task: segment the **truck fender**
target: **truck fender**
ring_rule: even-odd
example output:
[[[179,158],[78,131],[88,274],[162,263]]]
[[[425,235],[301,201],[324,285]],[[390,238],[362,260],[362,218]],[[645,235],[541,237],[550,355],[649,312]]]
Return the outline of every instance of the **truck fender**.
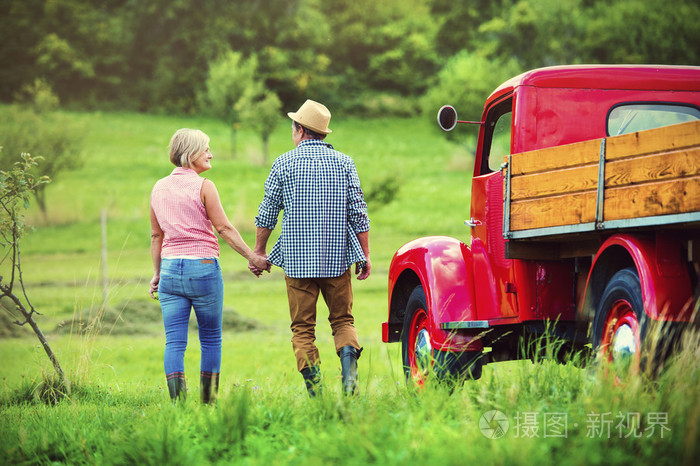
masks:
[[[690,277],[683,261],[680,242],[667,235],[660,237],[642,237],[626,234],[618,234],[610,237],[600,247],[594,259],[587,279],[581,317],[593,323],[595,311],[598,307],[605,287],[610,279],[617,271],[627,267],[634,266],[639,274],[644,308],[646,313],[651,319],[669,321],[688,321],[691,316],[693,295]]]
[[[383,326],[383,342],[399,342],[403,328],[404,315],[409,296],[415,287],[421,285],[425,293],[430,321],[429,330],[432,342],[436,349],[447,351],[472,351],[484,349],[478,339],[471,336],[441,329],[441,323],[452,321],[465,321],[474,320],[476,316],[476,309],[474,297],[472,255],[469,247],[457,239],[441,236],[422,238],[409,242],[397,251],[392,260],[389,273],[389,319]]]

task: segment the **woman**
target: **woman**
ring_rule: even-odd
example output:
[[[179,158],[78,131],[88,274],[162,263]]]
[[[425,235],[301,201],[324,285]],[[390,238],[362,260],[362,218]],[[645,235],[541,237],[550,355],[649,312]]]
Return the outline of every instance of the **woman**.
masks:
[[[180,129],[171,138],[169,150],[170,160],[176,167],[171,174],[156,183],[151,194],[150,214],[152,229],[151,251],[154,268],[154,276],[150,283],[150,296],[160,301],[166,336],[164,363],[168,389],[172,399],[185,398],[184,354],[187,344],[190,309],[194,308],[198,324],[201,349],[201,401],[207,404],[215,399],[218,388],[221,358],[223,291],[223,282],[218,260],[219,246],[214,230],[237,252],[250,261],[248,266],[263,269],[267,266],[265,258],[254,254],[228,219],[222,206],[214,183],[198,175],[210,169],[213,156],[209,149],[209,137],[201,131],[192,129]]]

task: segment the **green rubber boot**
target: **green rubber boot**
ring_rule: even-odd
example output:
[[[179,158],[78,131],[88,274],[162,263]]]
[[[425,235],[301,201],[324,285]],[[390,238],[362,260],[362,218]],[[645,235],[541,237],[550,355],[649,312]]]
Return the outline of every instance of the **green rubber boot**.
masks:
[[[303,369],[301,373],[304,379],[305,385],[310,397],[322,396],[322,390],[321,379],[320,366],[310,366]]]
[[[202,371],[200,373],[200,386],[201,402],[204,404],[214,404],[217,398],[219,383],[219,373],[214,373]]]
[[[187,390],[186,385],[185,376],[183,372],[176,372],[167,375],[166,378],[169,393],[170,397],[173,401],[184,401],[186,398]]]

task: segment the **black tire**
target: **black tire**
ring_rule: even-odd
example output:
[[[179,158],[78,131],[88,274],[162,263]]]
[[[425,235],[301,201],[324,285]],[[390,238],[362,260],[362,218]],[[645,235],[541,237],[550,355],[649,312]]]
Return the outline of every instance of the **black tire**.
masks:
[[[482,351],[453,352],[439,351],[432,347],[427,327],[429,316],[426,297],[423,288],[419,285],[412,292],[407,303],[404,316],[403,330],[401,338],[402,346],[402,362],[407,381],[412,381],[417,385],[422,385],[430,374],[433,374],[438,381],[447,381],[462,380],[466,378],[477,379],[481,377],[482,367]]]
[[[593,348],[604,358],[614,363],[627,360],[626,365],[633,364],[637,370],[642,362],[642,344],[644,340],[647,319],[644,307],[639,276],[634,266],[616,272],[606,286],[595,314],[592,338]],[[615,342],[619,343],[619,350],[614,350]]]

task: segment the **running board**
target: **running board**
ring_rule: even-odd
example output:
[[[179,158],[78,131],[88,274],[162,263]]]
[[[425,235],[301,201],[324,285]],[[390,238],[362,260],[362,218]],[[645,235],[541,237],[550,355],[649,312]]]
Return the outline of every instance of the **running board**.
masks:
[[[460,321],[444,322],[439,325],[442,330],[465,329],[482,329],[490,327],[489,322],[485,320],[481,320],[479,321]]]

